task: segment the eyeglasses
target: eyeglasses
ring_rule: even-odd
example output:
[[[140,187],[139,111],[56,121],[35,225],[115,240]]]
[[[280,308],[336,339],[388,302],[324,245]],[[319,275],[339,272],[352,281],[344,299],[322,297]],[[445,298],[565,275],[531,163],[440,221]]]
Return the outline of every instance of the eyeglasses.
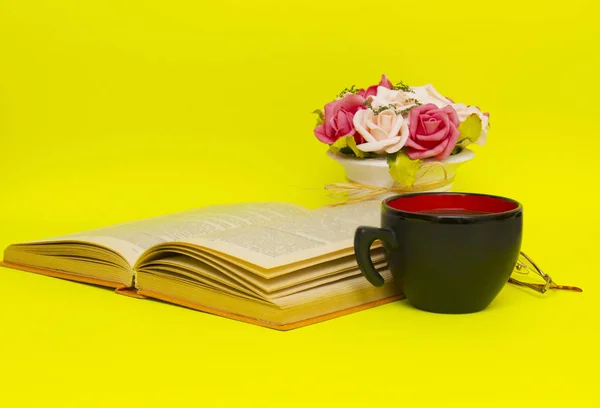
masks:
[[[520,255],[515,267],[515,273],[523,275],[527,275],[531,272],[534,272],[537,276],[542,278],[544,283],[537,283],[521,281],[511,276],[508,282],[513,284],[530,288],[543,294],[550,289],[567,290],[579,292],[583,292],[583,289],[573,286],[558,285],[554,282],[551,277],[542,271],[529,256],[520,251]]]

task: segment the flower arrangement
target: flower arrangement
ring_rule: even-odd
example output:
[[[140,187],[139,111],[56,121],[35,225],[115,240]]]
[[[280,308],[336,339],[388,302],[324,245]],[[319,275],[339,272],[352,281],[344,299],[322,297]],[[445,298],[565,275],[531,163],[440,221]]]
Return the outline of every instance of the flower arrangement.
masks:
[[[455,102],[443,96],[431,85],[412,87],[400,82],[394,86],[385,73],[378,84],[358,89],[354,86],[344,89],[335,99],[324,106],[324,110],[314,110],[318,117],[314,133],[318,140],[328,145],[333,153],[359,159],[386,158],[390,174],[395,181],[405,186],[414,183],[417,171],[424,161],[441,163],[450,156],[458,154],[471,143],[485,145],[489,126],[489,114],[483,112],[477,107]]]

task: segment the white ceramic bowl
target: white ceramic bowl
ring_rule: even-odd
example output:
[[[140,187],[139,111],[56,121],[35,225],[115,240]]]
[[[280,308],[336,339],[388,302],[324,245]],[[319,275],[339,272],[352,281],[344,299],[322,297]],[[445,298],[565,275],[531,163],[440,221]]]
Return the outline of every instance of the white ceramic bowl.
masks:
[[[359,159],[327,151],[328,156],[343,166],[347,179],[358,183],[386,188],[391,188],[398,185],[389,173],[389,169],[386,158],[377,158]],[[437,181],[444,179],[446,172],[447,178],[454,178],[457,169],[461,164],[474,158],[475,153],[467,148],[464,148],[461,152],[442,161],[443,167],[439,166],[424,166],[417,173],[417,177],[415,185]],[[452,191],[452,182],[440,188],[426,191]],[[424,165],[432,162],[435,160],[427,159],[423,161]]]

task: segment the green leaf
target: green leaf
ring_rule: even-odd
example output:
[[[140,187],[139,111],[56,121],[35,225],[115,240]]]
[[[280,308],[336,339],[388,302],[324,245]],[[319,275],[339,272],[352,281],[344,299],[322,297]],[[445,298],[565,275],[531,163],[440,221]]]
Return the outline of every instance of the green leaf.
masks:
[[[465,148],[462,146],[457,144],[453,150],[450,155],[455,155],[461,152]]]
[[[475,114],[471,114],[459,125],[458,129],[460,133],[459,140],[460,141],[467,139],[472,143],[476,142],[480,135],[482,131],[482,122],[480,118]]]
[[[351,149],[358,158],[364,158],[368,156],[368,154],[367,153],[362,151],[357,147],[356,142],[353,136],[346,136],[347,142],[348,147]]]
[[[417,172],[423,160],[414,160],[409,157],[406,152],[400,150],[397,154],[388,155],[387,160],[390,175],[395,181],[401,185],[412,186],[416,179]]]
[[[324,123],[325,119],[325,117],[323,111],[319,109],[317,109],[311,113],[316,114],[318,115],[316,127]]]
[[[342,137],[342,138],[337,139],[334,143],[330,145],[330,149],[333,153],[338,154],[343,149],[347,147],[347,144],[346,137]]]
[[[334,153],[347,153],[349,148],[353,152],[356,157],[360,158],[364,158],[368,156],[367,153],[362,151],[358,149],[355,141],[353,136],[345,136],[340,138],[330,146],[330,150]]]

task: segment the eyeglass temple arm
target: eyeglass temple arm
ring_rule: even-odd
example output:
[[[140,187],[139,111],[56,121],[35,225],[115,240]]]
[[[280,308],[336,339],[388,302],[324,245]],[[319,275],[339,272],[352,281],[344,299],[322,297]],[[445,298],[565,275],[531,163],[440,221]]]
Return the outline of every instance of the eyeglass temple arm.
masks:
[[[529,261],[534,268],[531,268],[525,264],[519,261],[517,263],[517,269],[523,269],[521,268],[531,269],[543,278],[546,283],[544,284],[537,284],[533,283],[523,282],[511,277],[509,278],[508,282],[514,284],[530,288],[540,292],[545,293],[548,289],[563,290],[568,290],[578,292],[584,292],[581,288],[573,286],[561,285],[554,283],[551,277],[542,271],[528,255],[523,252],[520,252],[520,255],[528,261]]]

